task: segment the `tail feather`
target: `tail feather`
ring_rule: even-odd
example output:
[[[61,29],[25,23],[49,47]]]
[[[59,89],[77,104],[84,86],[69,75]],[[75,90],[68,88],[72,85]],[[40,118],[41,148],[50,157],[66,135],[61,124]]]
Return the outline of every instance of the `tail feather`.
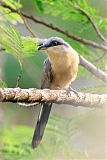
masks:
[[[39,115],[38,119],[34,133],[32,141],[32,148],[36,148],[40,143],[42,139],[46,125],[47,124],[50,112],[51,111],[52,103],[44,103],[41,109],[41,111]]]

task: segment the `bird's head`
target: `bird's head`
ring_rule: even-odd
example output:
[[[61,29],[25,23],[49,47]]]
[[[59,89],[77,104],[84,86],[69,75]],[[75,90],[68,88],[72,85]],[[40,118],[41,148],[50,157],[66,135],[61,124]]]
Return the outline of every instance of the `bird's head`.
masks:
[[[46,54],[51,54],[54,53],[52,54],[57,53],[55,54],[59,53],[63,53],[70,47],[68,43],[63,40],[62,38],[56,37],[52,37],[47,39],[42,43],[44,44],[39,45],[38,50],[44,50],[48,53]]]

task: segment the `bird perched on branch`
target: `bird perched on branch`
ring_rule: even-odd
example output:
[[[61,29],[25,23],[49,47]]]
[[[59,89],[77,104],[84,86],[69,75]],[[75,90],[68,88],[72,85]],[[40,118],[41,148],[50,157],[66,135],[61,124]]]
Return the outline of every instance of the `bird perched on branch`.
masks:
[[[69,86],[76,78],[78,70],[79,58],[78,53],[66,42],[62,39],[57,37],[52,37],[47,39],[39,46],[38,50],[44,50],[48,56],[44,63],[44,65],[43,70],[44,70],[43,74],[43,78],[41,88],[56,89],[65,89],[69,88]],[[40,113],[38,119],[34,133],[32,141],[32,148],[34,148],[38,146],[42,139],[46,125],[48,121],[49,115],[52,107],[52,103],[44,103],[42,105]]]

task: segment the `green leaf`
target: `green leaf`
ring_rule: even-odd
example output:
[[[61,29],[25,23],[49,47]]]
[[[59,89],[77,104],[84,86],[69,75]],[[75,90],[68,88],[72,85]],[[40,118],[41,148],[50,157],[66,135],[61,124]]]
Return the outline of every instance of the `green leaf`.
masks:
[[[18,13],[11,13],[5,16],[7,21],[10,21],[12,24],[17,25],[15,24],[19,23],[23,24],[24,23],[22,18],[21,17]]]
[[[0,88],[8,88],[8,86],[7,86],[6,82],[2,81],[1,79],[0,81]]]
[[[0,26],[0,43],[6,50],[6,52],[8,52],[18,59],[18,60],[20,64],[20,66],[22,66],[22,62],[24,57],[29,57],[34,55],[36,50],[37,50],[37,44],[36,39],[28,37],[24,37],[24,38],[20,36],[20,35],[16,28],[11,26],[7,27],[6,25],[2,24]]]
[[[7,21],[11,23],[16,25],[18,22],[22,24],[24,23],[22,18],[21,17],[19,13],[17,13],[11,12],[11,10],[2,6],[0,6],[0,21],[4,22],[2,21],[6,22]],[[11,0],[3,0],[3,2],[7,4],[9,6],[14,9],[18,9],[17,10],[21,8],[23,6],[21,4]]]
[[[35,39],[36,38],[26,37],[22,37],[22,42],[23,48],[22,49],[24,53],[25,56],[28,57],[34,56],[35,51],[37,50],[38,46],[37,47],[38,44]]]
[[[32,0],[33,3],[38,10],[42,12],[44,11],[43,1],[41,0]]]
[[[2,2],[3,2],[7,5],[13,8],[14,9],[18,9],[22,8],[22,7],[21,3],[17,2],[13,0],[2,0]]]

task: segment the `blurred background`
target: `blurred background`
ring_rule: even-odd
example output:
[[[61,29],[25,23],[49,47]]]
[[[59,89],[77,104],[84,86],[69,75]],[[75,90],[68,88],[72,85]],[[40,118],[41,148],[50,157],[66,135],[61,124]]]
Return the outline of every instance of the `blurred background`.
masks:
[[[57,160],[77,160],[81,159],[100,160],[107,160],[107,145],[106,147],[107,141],[106,110],[106,106],[104,106],[100,109],[92,109],[85,107],[76,107],[65,105],[54,105],[49,120],[42,143],[36,150],[32,150],[30,146],[31,140],[38,115],[40,107],[38,106],[31,108],[19,107],[18,104],[6,103],[0,103],[0,160],[18,160],[28,159],[35,160],[46,160],[50,159]],[[66,14],[70,9],[62,0],[58,3],[58,0],[44,0],[46,1],[34,0],[20,0],[19,2],[23,5],[22,10],[29,15],[33,15],[38,18],[46,22],[51,23],[58,27],[76,35],[100,43],[100,41],[92,26],[84,16],[82,18],[73,13],[72,12],[70,16]],[[35,23],[27,19],[27,23],[39,38],[46,38],[54,36],[62,37],[66,41],[78,52],[90,61],[96,66],[107,72],[107,55],[97,61],[95,60],[105,53],[101,50],[99,50],[82,44],[69,38],[62,34],[45,27],[45,26]],[[20,88],[40,88],[43,62],[46,57],[45,53],[36,51],[33,57],[28,58],[24,58],[22,76],[20,82]],[[78,76],[75,82],[73,82],[72,86],[75,90],[93,93],[107,93],[107,87],[104,82],[103,82],[87,71],[87,70],[80,66]],[[0,52],[0,77],[5,84],[10,88],[15,87],[16,83],[17,77],[20,71],[20,66],[18,60],[11,55],[4,52]],[[86,5],[86,9],[91,13],[91,15],[95,20],[103,35],[107,38],[107,27],[105,27],[107,23],[107,0],[85,0],[81,0],[80,3],[82,8]],[[25,25],[18,22],[15,26],[20,33],[21,36],[30,36],[32,37],[31,33],[27,30]],[[65,5],[67,11],[65,12],[63,6]],[[105,23],[101,22],[105,19]]]

